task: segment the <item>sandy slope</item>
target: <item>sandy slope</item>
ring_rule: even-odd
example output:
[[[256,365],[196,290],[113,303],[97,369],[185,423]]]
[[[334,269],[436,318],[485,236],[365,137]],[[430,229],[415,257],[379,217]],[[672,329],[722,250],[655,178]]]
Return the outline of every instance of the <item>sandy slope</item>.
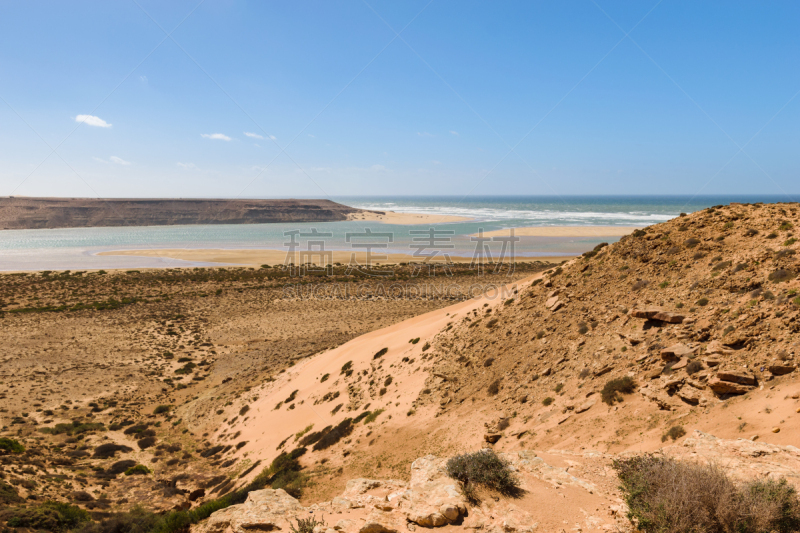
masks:
[[[288,437],[313,424],[315,430],[338,423],[348,417],[353,417],[364,410],[386,409],[378,420],[378,424],[386,424],[396,428],[408,424],[408,414],[412,404],[424,387],[428,372],[419,370],[421,365],[427,371],[429,366],[421,361],[425,345],[457,318],[480,308],[499,305],[515,290],[528,284],[540,274],[505,288],[506,292],[486,295],[421,315],[359,337],[341,346],[301,362],[284,373],[277,381],[252,390],[245,399],[259,397],[249,405],[248,415],[251,419],[242,418],[232,425],[219,430],[215,437],[224,442],[223,434],[242,432],[236,439],[249,442],[241,451],[251,460],[272,460],[279,444]],[[366,377],[362,382],[366,391],[349,394],[340,377],[341,368],[350,360],[356,376],[368,370],[371,376],[380,376],[378,382],[385,382],[385,376],[392,375],[393,380],[384,396],[380,395],[379,387],[368,387]],[[294,409],[287,409],[285,404],[276,410],[276,405],[290,397],[293,391],[297,391]],[[435,417],[433,413],[414,414],[414,425]],[[313,404],[326,394],[340,392],[336,400]],[[229,410],[232,417],[243,405],[237,403]],[[388,348],[388,353],[377,359],[373,358],[382,348]],[[330,413],[337,404],[346,404],[335,414]],[[294,448],[294,439],[290,439],[285,449]],[[323,384],[320,380],[326,373],[331,377]],[[409,358],[414,364],[402,363],[403,358]],[[408,341],[417,338],[421,339],[415,345]]]

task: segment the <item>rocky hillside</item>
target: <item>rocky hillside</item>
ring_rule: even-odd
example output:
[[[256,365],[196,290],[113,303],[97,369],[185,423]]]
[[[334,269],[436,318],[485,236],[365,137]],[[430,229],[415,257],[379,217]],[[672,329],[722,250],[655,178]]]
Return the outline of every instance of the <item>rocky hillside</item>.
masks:
[[[795,227],[800,222],[796,205],[732,205],[712,208],[646,228],[509,288],[503,297],[486,296],[424,315],[362,337],[310,359],[243,395],[235,405],[222,408],[228,415],[207,446],[244,442],[240,449],[227,454],[264,461],[298,446],[309,450],[301,459],[315,484],[306,497],[318,501],[338,494],[349,477],[388,477],[407,480],[413,460],[430,452],[443,457],[488,446],[509,454],[532,449],[543,461],[576,477],[585,477],[607,495],[605,507],[619,502],[609,464],[592,464],[593,459],[659,450],[699,430],[731,441],[729,467],[739,476],[798,478],[795,461],[755,463],[773,447],[796,444],[800,389],[795,370],[800,328]],[[540,495],[559,507],[560,518],[575,524],[583,508],[579,498],[565,504],[546,491]],[[692,459],[710,457],[700,451],[702,440],[693,443]],[[784,452],[797,455],[791,445]]]
[[[303,222],[326,222],[347,220],[349,216],[363,211],[327,200],[264,200],[166,199],[111,199],[0,197],[0,229],[27,229],[95,227],[180,225],[211,224],[243,224]]]

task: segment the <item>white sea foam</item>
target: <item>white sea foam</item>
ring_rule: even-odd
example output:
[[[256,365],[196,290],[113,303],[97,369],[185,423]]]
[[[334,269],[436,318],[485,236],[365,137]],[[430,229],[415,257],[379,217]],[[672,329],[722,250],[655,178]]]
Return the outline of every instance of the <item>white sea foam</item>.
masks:
[[[671,214],[663,213],[649,213],[640,211],[622,212],[574,211],[542,210],[525,210],[482,207],[478,208],[451,206],[444,205],[436,206],[399,205],[391,202],[354,205],[358,208],[370,210],[389,210],[403,213],[458,216],[473,218],[480,221],[497,221],[514,220],[529,221],[536,225],[591,225],[599,223],[617,225],[647,225],[665,221],[675,217],[678,213]]]

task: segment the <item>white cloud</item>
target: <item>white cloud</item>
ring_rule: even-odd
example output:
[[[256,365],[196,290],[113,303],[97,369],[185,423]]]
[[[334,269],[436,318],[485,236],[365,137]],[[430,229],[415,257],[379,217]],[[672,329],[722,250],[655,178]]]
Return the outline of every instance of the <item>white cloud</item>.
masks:
[[[245,136],[258,139],[264,139],[264,137],[256,133],[247,132],[243,132]]]
[[[275,136],[271,135],[270,134],[269,139],[274,141],[278,139]]]
[[[132,163],[121,158],[116,156],[111,156],[107,159],[108,160],[96,157],[92,157],[92,159],[98,162],[106,164],[113,163],[125,166],[131,165]]]
[[[221,133],[214,133],[212,134],[201,134],[201,137],[214,140],[218,140],[231,141],[232,139],[226,135]]]
[[[195,164],[191,163],[187,163],[177,162],[177,166],[186,169],[192,170],[196,170],[197,168]]]
[[[433,137],[433,135],[427,132],[418,132],[416,133],[418,136],[425,137]]]
[[[116,156],[110,156],[109,160],[114,163],[125,166],[131,165],[132,163]]]
[[[74,120],[79,123],[84,123],[90,126],[100,127],[105,128],[109,128],[113,126],[102,119],[96,116],[90,115],[77,115]]]
[[[448,132],[452,134],[452,135],[459,136],[460,134],[458,132],[451,130]]]
[[[315,138],[315,135],[309,133],[308,136],[308,137]]]

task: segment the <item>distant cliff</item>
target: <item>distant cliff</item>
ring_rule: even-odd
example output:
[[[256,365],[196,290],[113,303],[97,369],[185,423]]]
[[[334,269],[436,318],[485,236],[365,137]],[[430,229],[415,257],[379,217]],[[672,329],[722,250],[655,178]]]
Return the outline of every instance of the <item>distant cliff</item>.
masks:
[[[173,225],[284,223],[345,221],[349,215],[364,212],[329,200],[261,200],[237,199],[233,200],[217,199],[102,199],[68,198],[0,197],[0,229],[28,229]]]

